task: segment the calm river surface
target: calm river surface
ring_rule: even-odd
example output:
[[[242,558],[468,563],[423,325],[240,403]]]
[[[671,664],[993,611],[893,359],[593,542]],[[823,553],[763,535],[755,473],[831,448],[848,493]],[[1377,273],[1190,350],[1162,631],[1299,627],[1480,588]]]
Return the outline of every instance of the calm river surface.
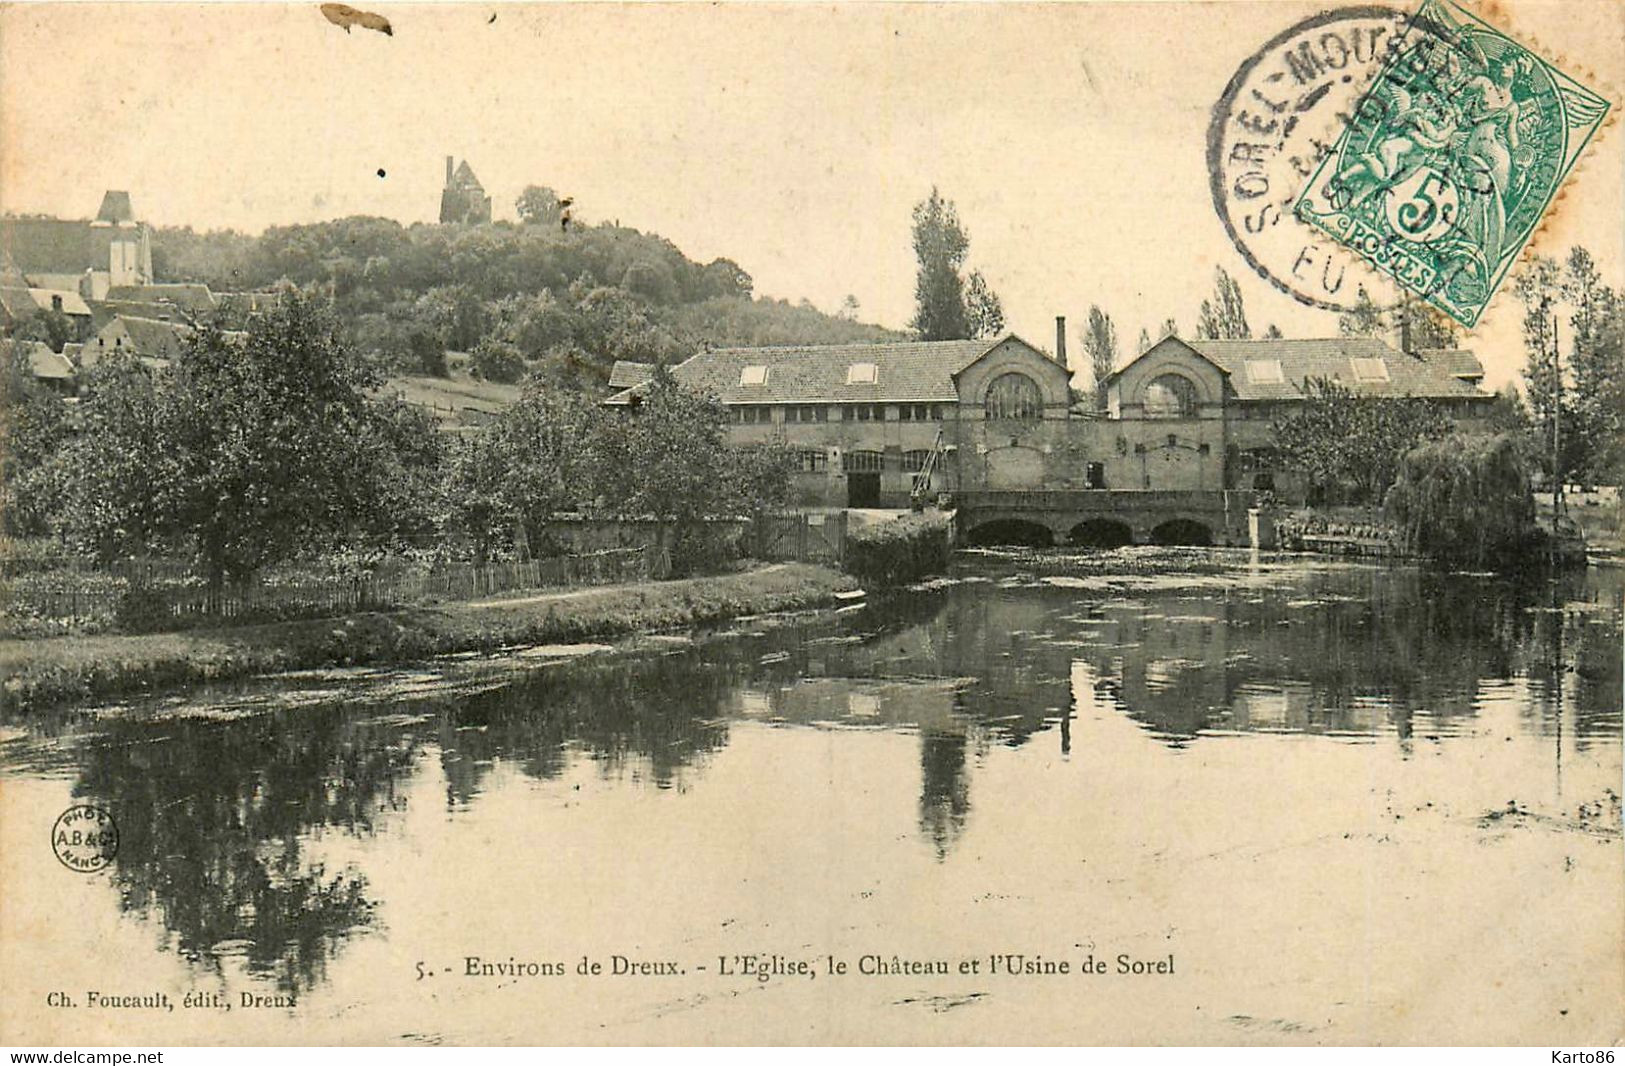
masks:
[[[1130,549],[1113,553],[966,553],[951,580],[840,616],[743,622],[722,633],[640,639],[619,650],[529,648],[502,658],[457,657],[410,669],[329,671],[6,723],[0,754],[8,899],[31,907],[4,915],[2,1031],[26,1042],[165,1042],[469,1042],[725,1040],[1020,1041],[1042,1035],[1086,1041],[1486,1041],[1539,1033],[1553,1046],[1606,1040],[1619,1024],[1622,571],[1593,568],[1584,578],[1522,591],[1498,578],[1234,552]],[[75,874],[53,859],[47,830],[75,802],[107,808],[119,825],[119,852],[106,871]],[[174,1007],[90,1008],[89,994],[167,996]],[[1004,972],[990,955],[1069,963],[1070,974]],[[674,965],[678,974],[614,974],[615,956]]]

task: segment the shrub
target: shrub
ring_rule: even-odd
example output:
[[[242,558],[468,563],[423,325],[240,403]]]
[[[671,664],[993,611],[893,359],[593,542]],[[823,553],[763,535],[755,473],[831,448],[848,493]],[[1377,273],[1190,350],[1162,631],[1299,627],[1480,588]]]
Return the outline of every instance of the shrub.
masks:
[[[867,583],[878,585],[898,585],[910,583],[946,570],[950,554],[950,517],[942,512],[924,512],[857,528],[848,534],[844,567],[854,576]]]
[[[168,603],[162,592],[150,585],[141,584],[128,587],[120,598],[116,610],[115,622],[118,628],[128,633],[142,633],[153,632],[172,627],[175,621],[171,615]]]

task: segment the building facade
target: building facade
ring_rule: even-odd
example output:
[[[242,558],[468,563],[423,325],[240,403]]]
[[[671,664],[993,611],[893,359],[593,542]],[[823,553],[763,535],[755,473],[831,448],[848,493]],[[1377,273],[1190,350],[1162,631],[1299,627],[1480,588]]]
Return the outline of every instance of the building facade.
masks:
[[[1064,363],[1064,323],[1058,322],[1056,357],[1014,335],[988,340],[705,350],[670,370],[677,382],[714,395],[729,409],[733,444],[780,442],[797,451],[796,498],[803,506],[905,507],[917,476],[929,468],[929,493],[1096,490],[1180,492],[1268,488],[1289,499],[1302,493],[1302,483],[1272,455],[1273,425],[1305,400],[1312,379],[1335,380],[1361,395],[1427,398],[1470,425],[1495,399],[1478,386],[1483,372],[1469,351],[1403,353],[1376,339],[1197,341],[1166,338],[1107,378],[1107,412],[1090,412],[1071,392],[1072,370]],[[606,403],[628,406],[648,387],[646,381],[613,394]]]
[[[97,216],[91,220],[20,217],[0,217],[0,260],[25,276],[30,286],[48,290],[76,292],[84,300],[102,300],[114,285],[145,285],[153,280],[150,227],[135,218],[129,192],[113,190],[106,192]]]

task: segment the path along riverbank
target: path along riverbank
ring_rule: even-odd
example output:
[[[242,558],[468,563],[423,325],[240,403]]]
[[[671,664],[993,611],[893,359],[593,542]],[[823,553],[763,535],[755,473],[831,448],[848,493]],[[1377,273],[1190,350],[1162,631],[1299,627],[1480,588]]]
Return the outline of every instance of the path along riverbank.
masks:
[[[488,651],[520,645],[572,642],[713,623],[752,614],[809,609],[834,604],[837,592],[854,588],[853,579],[830,568],[789,562],[740,572],[670,581],[653,581],[333,617],[170,633],[76,637],[0,642],[0,715],[9,716],[53,705],[286,670],[344,665],[402,663],[455,652]]]

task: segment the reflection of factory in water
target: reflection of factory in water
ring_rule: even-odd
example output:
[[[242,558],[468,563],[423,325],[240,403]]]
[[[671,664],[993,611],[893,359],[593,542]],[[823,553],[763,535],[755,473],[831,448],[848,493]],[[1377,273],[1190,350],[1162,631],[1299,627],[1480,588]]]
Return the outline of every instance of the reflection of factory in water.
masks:
[[[1262,591],[1272,582],[1269,567],[1259,567],[1249,584],[1227,575],[1225,596],[1197,595],[1197,587],[1217,582],[1201,575],[1150,578],[1137,596],[1132,578],[1114,585],[1071,578],[1019,578],[1023,593],[1009,596],[972,584],[871,614],[877,632],[809,637],[782,653],[727,699],[724,715],[766,723],[914,731],[919,735],[919,826],[940,857],[950,849],[974,808],[970,770],[994,745],[1021,746],[1046,733],[1060,758],[1087,753],[1092,730],[1108,719],[1132,721],[1151,744],[1180,748],[1238,733],[1346,735],[1355,740],[1391,734],[1408,751],[1414,735],[1432,738],[1473,729],[1489,680],[1539,666],[1513,649],[1537,646],[1536,616],[1505,594],[1465,595],[1416,572],[1373,570],[1358,577],[1367,586],[1357,592],[1341,586],[1291,599]]]

